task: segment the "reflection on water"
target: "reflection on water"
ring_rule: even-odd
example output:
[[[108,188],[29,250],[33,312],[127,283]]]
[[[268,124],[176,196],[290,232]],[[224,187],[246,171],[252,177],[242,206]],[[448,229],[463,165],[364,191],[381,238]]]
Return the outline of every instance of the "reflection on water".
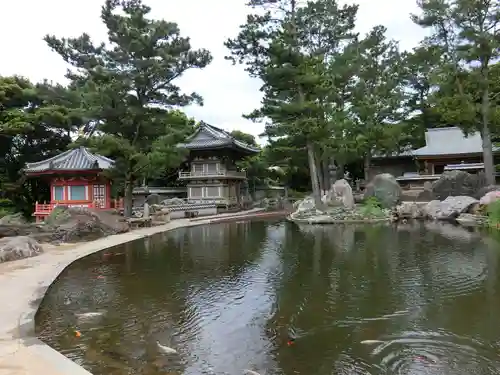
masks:
[[[55,283],[44,300],[37,318],[37,330],[43,340],[95,374],[186,374],[242,374],[245,368],[264,374],[306,375],[355,374],[500,374],[500,324],[500,279],[497,271],[499,243],[460,228],[440,224],[349,226],[300,226],[272,221],[229,223],[181,229],[90,256],[70,266]],[[176,349],[179,354],[166,356],[158,353],[157,341]],[[76,317],[89,312],[105,312],[85,319]],[[295,338],[293,346],[286,345],[289,338]],[[83,334],[75,337],[75,329]]]

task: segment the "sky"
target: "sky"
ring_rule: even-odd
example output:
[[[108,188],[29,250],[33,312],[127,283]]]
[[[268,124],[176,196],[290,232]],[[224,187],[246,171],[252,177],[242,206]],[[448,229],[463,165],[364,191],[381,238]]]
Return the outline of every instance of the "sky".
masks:
[[[241,66],[234,66],[223,58],[228,54],[223,44],[227,38],[236,36],[240,25],[245,22],[248,10],[245,6],[246,0],[144,0],[152,9],[152,17],[178,22],[183,36],[190,36],[193,48],[205,48],[211,51],[214,58],[210,66],[202,70],[189,71],[176,82],[186,92],[197,92],[204,97],[204,107],[194,106],[185,109],[186,113],[190,116],[230,131],[236,129],[258,136],[263,130],[263,126],[244,119],[242,115],[258,107],[261,99],[259,80],[250,78]],[[86,32],[97,42],[106,41],[106,30],[100,19],[100,9],[104,0],[42,0],[3,1],[0,28],[0,44],[4,53],[0,60],[0,75],[6,76],[15,74],[24,76],[35,82],[45,79],[64,84],[67,67],[60,57],[49,49],[42,38],[48,33],[60,37],[76,37]],[[410,21],[409,14],[417,12],[416,0],[339,0],[343,3],[358,3],[360,7],[358,15],[357,28],[360,33],[366,33],[375,25],[385,25],[388,30],[388,37],[398,40],[402,49],[412,49],[424,37],[424,31]]]

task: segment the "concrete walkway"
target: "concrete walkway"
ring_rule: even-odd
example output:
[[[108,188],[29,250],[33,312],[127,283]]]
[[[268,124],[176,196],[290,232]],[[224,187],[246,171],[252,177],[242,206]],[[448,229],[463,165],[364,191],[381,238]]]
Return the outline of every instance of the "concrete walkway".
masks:
[[[58,275],[75,260],[107,248],[178,228],[187,227],[225,221],[231,218],[238,219],[259,216],[260,210],[256,209],[242,213],[229,213],[195,220],[183,219],[175,220],[167,224],[160,226],[135,230],[124,234],[115,235],[61,250],[56,249],[36,257],[0,264],[0,375],[42,374],[53,375],[91,375],[90,373],[48,346],[36,338],[34,330],[35,326],[34,317],[46,291]]]

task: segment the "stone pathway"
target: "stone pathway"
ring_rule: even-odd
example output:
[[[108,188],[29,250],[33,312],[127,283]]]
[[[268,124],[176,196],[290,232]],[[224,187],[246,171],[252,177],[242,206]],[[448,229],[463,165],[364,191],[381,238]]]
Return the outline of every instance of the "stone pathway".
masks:
[[[194,220],[186,219],[175,220],[167,224],[154,227],[138,229],[127,233],[111,236],[87,243],[75,245],[75,247],[53,250],[36,257],[0,264],[0,301],[2,305],[0,309],[0,375],[46,374],[51,375],[91,375],[90,373],[37,339],[34,332],[34,317],[40,303],[48,287],[65,268],[74,261],[80,258],[107,248],[178,228],[212,223],[220,221],[226,221],[231,218],[237,219],[257,216],[261,209],[256,209],[240,213],[228,213]]]

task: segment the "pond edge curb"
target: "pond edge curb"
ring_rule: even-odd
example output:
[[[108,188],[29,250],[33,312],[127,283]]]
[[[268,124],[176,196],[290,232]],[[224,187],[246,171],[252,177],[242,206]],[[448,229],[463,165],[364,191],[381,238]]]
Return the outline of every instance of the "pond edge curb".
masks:
[[[0,328],[0,337],[9,337],[6,341],[16,345],[17,349],[6,354],[0,353],[0,369],[9,367],[9,357],[16,354],[22,348],[27,348],[44,362],[51,365],[50,369],[45,368],[44,373],[72,375],[93,375],[78,364],[43,342],[35,334],[35,318],[41,303],[47,291],[60,274],[69,266],[76,261],[103,250],[177,229],[242,220],[254,219],[273,215],[262,215],[262,212],[256,211],[255,212],[224,214],[196,220],[183,219],[175,220],[169,223],[155,227],[143,228],[120,234],[110,236],[86,243],[77,244],[72,248],[65,250],[60,255],[47,253],[36,257],[19,260],[13,262],[31,262],[35,265],[28,270],[35,271],[38,266],[40,273],[36,288],[31,286],[33,290],[28,303],[16,320],[16,328],[7,330]],[[21,367],[17,373],[14,369],[13,375],[32,373]],[[11,272],[23,274],[26,269],[22,267]],[[44,257],[53,262],[46,263],[39,263]],[[26,362],[30,362],[30,357],[26,356]],[[57,257],[66,258],[57,261]],[[16,277],[22,278],[21,274]]]

